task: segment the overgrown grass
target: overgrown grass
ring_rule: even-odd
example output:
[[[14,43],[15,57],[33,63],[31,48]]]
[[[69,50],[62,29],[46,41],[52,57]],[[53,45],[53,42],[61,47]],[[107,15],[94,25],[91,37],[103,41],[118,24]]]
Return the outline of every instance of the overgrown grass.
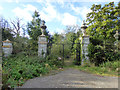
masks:
[[[2,71],[3,75],[3,85],[4,85],[3,87],[9,86],[13,88],[14,87],[23,85],[26,80],[36,77],[48,74],[51,70],[57,69],[57,67],[59,64],[59,62],[55,62],[58,60],[49,60],[46,58],[47,59],[43,58],[42,58],[35,56],[26,56],[19,54],[20,55],[12,56],[7,58],[3,58],[3,71],[2,69],[3,73]]]
[[[98,67],[93,64],[89,64],[80,66],[71,66],[71,67],[79,69],[79,70],[88,72],[94,74],[105,76],[120,76],[120,72],[119,74],[120,70],[120,60],[118,61],[110,61],[112,62],[109,61],[105,63],[102,64]]]

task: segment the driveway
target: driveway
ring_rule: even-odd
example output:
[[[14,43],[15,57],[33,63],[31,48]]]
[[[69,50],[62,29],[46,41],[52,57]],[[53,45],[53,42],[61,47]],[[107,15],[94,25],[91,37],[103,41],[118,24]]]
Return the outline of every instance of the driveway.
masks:
[[[65,70],[58,73],[54,75],[46,76],[42,77],[38,77],[33,79],[28,80],[22,87],[18,87],[21,88],[118,88],[118,77],[115,77],[101,76],[90,74],[76,69],[68,68],[70,69],[65,69]]]

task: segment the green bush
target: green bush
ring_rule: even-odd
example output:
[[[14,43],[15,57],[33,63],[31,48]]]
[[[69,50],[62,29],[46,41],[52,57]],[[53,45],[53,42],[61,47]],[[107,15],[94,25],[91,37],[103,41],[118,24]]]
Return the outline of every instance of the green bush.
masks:
[[[58,58],[60,57],[57,55],[52,54],[54,55],[49,54],[51,55],[47,56],[47,59],[50,65],[54,65],[58,67],[62,67],[63,65],[63,59],[62,57],[60,61]]]
[[[88,46],[88,55],[90,59],[91,63],[95,63],[96,66],[98,66],[103,63],[109,61],[114,61],[119,59],[120,57],[120,52],[115,52],[116,50],[115,46],[112,41],[113,40],[109,40],[109,39],[105,41],[104,42],[99,39],[96,39],[90,38],[90,42],[91,42]]]
[[[22,53],[17,54],[16,56],[14,55],[10,57],[6,58],[4,56],[3,61],[3,81],[4,85],[11,85],[9,86],[15,87],[17,85],[21,85],[23,84],[25,80],[40,76],[40,75],[45,74],[47,74],[52,68],[52,67],[59,65],[57,66],[61,65],[58,63],[60,62],[55,59],[49,60],[48,59],[50,58],[41,58],[37,56],[26,56]],[[7,76],[4,76],[5,75]]]
[[[120,67],[120,60],[116,61],[110,61],[112,62],[109,61],[104,63],[100,65],[102,67],[109,68],[115,71],[116,69]]]
[[[98,45],[94,46],[91,42],[88,46],[88,55],[90,59],[90,60],[93,64],[94,62],[96,66],[100,66],[98,65],[105,61],[105,56],[103,48],[101,45]]]

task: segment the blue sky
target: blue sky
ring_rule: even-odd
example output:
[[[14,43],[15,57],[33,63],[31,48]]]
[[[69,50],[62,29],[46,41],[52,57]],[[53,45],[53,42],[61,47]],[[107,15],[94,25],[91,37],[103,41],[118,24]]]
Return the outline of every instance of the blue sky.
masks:
[[[93,4],[101,4],[103,5],[110,2],[110,1],[114,1],[116,3],[120,0],[28,0],[0,0],[0,16],[1,16],[8,20],[8,21],[13,20],[17,17],[21,18],[22,19],[22,23],[24,23],[26,24],[32,20],[32,15],[35,10],[37,10],[39,12],[41,19],[45,20],[46,21],[46,25],[48,30],[51,34],[54,34],[56,32],[61,33],[65,33],[64,29],[65,31],[66,26],[73,26],[71,25],[81,26],[82,22],[82,21],[86,19],[86,14],[90,12],[90,9]],[[22,32],[21,30],[21,34],[22,36]]]

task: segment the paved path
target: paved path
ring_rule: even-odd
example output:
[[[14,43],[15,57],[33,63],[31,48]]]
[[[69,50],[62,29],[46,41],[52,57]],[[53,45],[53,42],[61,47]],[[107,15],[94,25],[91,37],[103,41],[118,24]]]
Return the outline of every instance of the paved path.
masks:
[[[81,71],[76,69],[70,69],[72,68],[68,69],[67,69],[58,73],[58,74],[47,76],[42,77],[38,77],[33,79],[28,80],[21,88],[118,88],[118,77],[114,77],[100,76],[95,75],[86,73],[86,72]]]

